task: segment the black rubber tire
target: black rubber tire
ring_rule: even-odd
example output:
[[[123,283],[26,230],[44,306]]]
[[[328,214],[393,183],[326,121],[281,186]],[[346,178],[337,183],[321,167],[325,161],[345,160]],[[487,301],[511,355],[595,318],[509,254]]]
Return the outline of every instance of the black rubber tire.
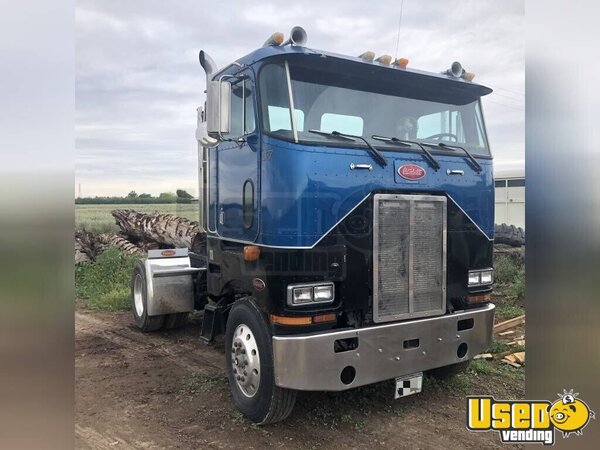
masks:
[[[148,316],[147,299],[146,272],[144,262],[138,260],[135,265],[131,282],[131,288],[132,310],[135,323],[138,328],[145,332],[155,331],[159,329],[164,325],[165,315],[155,316]],[[136,310],[135,297],[135,282],[137,276],[141,277],[142,284],[141,285],[141,297],[143,308],[142,314],[140,316]]]
[[[441,367],[427,371],[427,375],[439,380],[445,380],[453,377],[460,373],[465,371],[469,365],[471,361],[465,361],[446,366]]]
[[[173,329],[182,327],[187,324],[188,312],[171,314],[165,316],[164,327],[166,329]]]
[[[275,423],[286,419],[292,411],[296,400],[297,391],[293,390],[280,388],[275,385],[272,346],[272,336],[267,321],[252,298],[244,298],[235,302],[231,310],[227,321],[225,338],[226,362],[230,389],[234,403],[240,412],[250,420],[260,425]],[[239,324],[245,324],[250,328],[255,338],[260,358],[261,377],[257,392],[253,397],[248,397],[243,394],[234,377],[231,353],[234,333]]]
[[[504,244],[509,245],[515,247],[519,247],[525,245],[525,231],[521,228],[514,225],[508,225],[505,223],[498,225],[497,223],[494,228],[494,243],[499,244]]]

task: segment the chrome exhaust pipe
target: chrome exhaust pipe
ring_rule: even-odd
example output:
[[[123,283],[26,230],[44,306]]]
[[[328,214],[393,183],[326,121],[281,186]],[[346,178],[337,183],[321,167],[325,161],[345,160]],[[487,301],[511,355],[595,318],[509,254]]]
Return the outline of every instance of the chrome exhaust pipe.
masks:
[[[207,90],[208,88],[208,84],[212,79],[213,75],[218,71],[218,67],[212,58],[205,52],[201,50],[199,53],[199,61],[206,74],[207,82]]]
[[[286,45],[290,44],[296,46],[302,46],[306,45],[307,41],[307,33],[302,27],[298,26],[294,26],[291,30],[289,39],[281,45]]]

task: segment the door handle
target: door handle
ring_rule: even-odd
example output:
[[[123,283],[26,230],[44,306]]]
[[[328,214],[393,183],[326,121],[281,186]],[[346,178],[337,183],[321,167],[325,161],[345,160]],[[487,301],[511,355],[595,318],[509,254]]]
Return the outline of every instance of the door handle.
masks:
[[[373,167],[372,166],[371,164],[358,164],[352,163],[350,164],[350,168],[351,170],[360,169],[365,169],[371,171]]]
[[[446,175],[460,175],[460,176],[464,175],[464,171],[459,169],[447,169],[446,173],[448,174]]]

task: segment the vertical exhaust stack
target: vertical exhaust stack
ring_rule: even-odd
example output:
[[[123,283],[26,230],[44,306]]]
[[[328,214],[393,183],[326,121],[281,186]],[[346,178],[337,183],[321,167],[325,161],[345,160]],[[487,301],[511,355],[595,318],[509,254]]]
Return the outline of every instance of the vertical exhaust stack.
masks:
[[[212,58],[205,52],[201,50],[199,54],[199,61],[206,74],[207,82],[207,88],[208,90],[208,85],[212,79],[213,75],[218,71],[218,67]]]

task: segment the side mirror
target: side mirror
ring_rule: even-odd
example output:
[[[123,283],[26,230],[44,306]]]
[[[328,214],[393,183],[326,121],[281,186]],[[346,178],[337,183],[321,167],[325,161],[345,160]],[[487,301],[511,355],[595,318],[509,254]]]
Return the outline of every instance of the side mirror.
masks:
[[[208,85],[207,94],[207,100],[206,107],[207,111],[206,121],[208,133],[222,138],[222,134],[227,134],[230,130],[231,96],[231,82],[220,80],[222,81],[210,81]]]

